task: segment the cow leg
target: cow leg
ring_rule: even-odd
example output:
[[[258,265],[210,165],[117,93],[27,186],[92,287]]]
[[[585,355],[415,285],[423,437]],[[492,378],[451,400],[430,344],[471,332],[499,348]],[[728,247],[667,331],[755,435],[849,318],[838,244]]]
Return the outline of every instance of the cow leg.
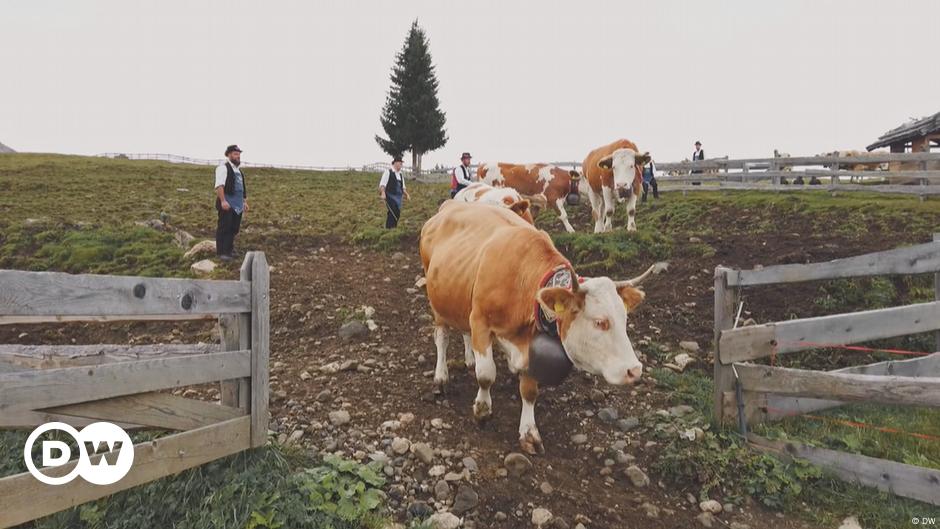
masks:
[[[560,218],[567,232],[572,233],[575,231],[571,225],[568,220],[568,216],[564,206],[565,202],[565,198],[561,198],[555,201],[555,205],[558,212]]]
[[[475,359],[472,347],[471,334],[469,333],[464,333],[463,336],[465,352],[465,363],[468,368],[474,367],[475,363]]]
[[[443,390],[448,380],[448,371],[446,354],[448,343],[447,329],[442,325],[436,325],[434,328],[434,339],[437,351],[437,359],[434,378],[434,382],[439,390]]]
[[[520,439],[519,440],[522,451],[531,454],[544,453],[544,447],[537,427],[535,421],[534,408],[536,400],[538,396],[538,382],[534,379],[525,374],[521,374],[519,378],[519,387],[522,404],[522,409],[519,428]]]
[[[627,201],[627,207],[628,221],[627,230],[628,232],[637,231],[637,228],[635,220],[636,215],[637,193],[633,191]]]
[[[612,221],[615,210],[616,201],[613,189],[607,187],[603,187],[603,192],[605,205],[604,214],[604,227],[602,231],[612,231]]]
[[[479,388],[473,406],[474,417],[478,420],[484,420],[492,414],[492,405],[490,393],[490,388],[495,381],[496,367],[493,357],[493,352],[491,332],[489,328],[480,324],[475,325],[471,315],[471,337],[472,347],[475,358],[475,373]]]
[[[594,192],[593,188],[589,187],[589,197],[592,208],[592,216],[595,222],[594,233],[599,233],[603,231],[603,219],[604,201],[602,196]]]

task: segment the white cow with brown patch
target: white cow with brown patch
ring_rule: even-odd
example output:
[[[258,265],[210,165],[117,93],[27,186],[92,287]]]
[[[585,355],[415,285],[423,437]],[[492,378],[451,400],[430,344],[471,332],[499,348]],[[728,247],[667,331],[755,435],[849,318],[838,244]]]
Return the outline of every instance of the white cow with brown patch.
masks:
[[[559,218],[568,232],[574,232],[574,228],[569,224],[565,203],[568,194],[578,192],[578,184],[580,180],[580,175],[577,171],[564,169],[551,165],[542,163],[534,164],[484,163],[478,167],[477,174],[481,182],[500,188],[508,187],[516,190],[525,196],[537,197],[542,196],[550,207],[558,213]]]
[[[536,197],[525,197],[513,188],[497,188],[481,182],[475,182],[460,191],[454,196],[453,200],[460,202],[488,204],[506,208],[514,212],[529,223],[534,225],[532,207],[538,206],[545,207],[545,197],[540,195]]]

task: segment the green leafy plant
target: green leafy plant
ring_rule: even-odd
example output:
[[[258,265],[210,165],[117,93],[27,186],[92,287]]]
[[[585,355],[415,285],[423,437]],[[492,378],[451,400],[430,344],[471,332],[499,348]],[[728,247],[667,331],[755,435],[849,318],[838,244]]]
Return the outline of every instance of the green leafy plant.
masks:
[[[302,484],[302,488],[308,492],[311,503],[317,510],[336,515],[344,520],[353,520],[373,511],[382,503],[382,494],[379,488],[386,482],[378,473],[378,463],[374,462],[364,466],[354,461],[345,460],[331,454],[324,457],[323,466],[305,470],[298,478]]]

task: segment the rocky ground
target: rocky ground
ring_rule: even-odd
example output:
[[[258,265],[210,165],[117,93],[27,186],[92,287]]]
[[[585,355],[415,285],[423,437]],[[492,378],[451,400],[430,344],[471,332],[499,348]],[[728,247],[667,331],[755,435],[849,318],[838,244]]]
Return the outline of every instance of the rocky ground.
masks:
[[[707,423],[683,420],[692,407],[677,405],[652,376],[631,387],[612,387],[593,377],[577,373],[559,387],[542,390],[535,413],[547,453],[532,457],[518,453],[517,434],[520,406],[516,381],[502,361],[493,391],[494,416],[487,424],[475,424],[470,410],[477,386],[463,363],[462,342],[456,334],[451,341],[450,383],[446,394],[435,395],[432,380],[435,358],[426,299],[420,284],[422,273],[416,252],[380,253],[327,240],[279,241],[266,249],[272,268],[271,431],[278,441],[321,452],[336,452],[361,461],[379,461],[386,476],[389,507],[401,523],[433,515],[437,527],[491,528],[542,527],[563,528],[672,527],[789,528],[811,527],[801,520],[765,510],[753,502],[723,503],[719,496],[701,502],[696,484],[669,487],[651,469],[659,450],[654,432],[668,431],[694,442]],[[666,355],[645,355],[646,368],[671,364],[673,369],[709,370],[712,309],[711,272],[718,263],[751,267],[767,242],[757,238],[746,241],[707,240],[716,250],[714,257],[676,256],[666,277],[653,277],[646,286],[647,304],[631,319],[631,335],[641,352],[654,344],[669,350]],[[208,323],[190,322],[172,326],[151,324],[38,326],[0,329],[1,343],[91,343],[216,341],[218,332]],[[809,254],[798,237],[784,234],[760,255],[760,262],[788,262],[786,255],[800,248],[797,260],[819,260],[862,251],[856,246],[849,251],[834,243],[814,245],[815,253]],[[791,291],[785,300],[770,301],[750,315],[759,318],[782,313],[799,300]],[[186,394],[217,398],[217,388],[188,389]],[[872,248],[885,243],[872,239]],[[639,270],[623,270],[624,277]]]

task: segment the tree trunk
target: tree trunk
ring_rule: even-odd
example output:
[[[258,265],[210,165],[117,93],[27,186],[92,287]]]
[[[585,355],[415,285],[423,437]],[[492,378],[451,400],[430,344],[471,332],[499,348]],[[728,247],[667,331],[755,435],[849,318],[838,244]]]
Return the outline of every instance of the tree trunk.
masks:
[[[422,174],[422,170],[421,166],[423,153],[422,152],[412,151],[412,162],[413,176],[416,178]]]

